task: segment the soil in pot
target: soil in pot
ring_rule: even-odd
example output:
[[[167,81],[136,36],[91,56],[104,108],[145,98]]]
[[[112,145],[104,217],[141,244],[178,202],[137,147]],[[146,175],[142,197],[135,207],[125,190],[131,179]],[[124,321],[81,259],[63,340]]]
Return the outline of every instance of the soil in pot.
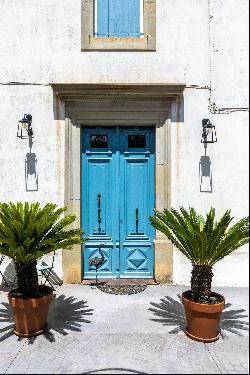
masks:
[[[225,301],[224,297],[216,293],[211,293],[211,304],[203,304],[194,302],[189,299],[190,291],[187,291],[182,294],[182,302],[184,306],[186,315],[187,325],[186,334],[194,340],[204,342],[213,342],[218,340],[220,334],[219,331],[219,325],[222,311],[225,305]]]
[[[46,330],[47,322],[47,318],[49,306],[53,298],[53,292],[52,288],[45,286],[39,286],[40,297],[28,299],[24,299],[18,296],[18,289],[11,290],[8,295],[9,302],[12,308],[14,322],[15,324],[14,333],[18,336],[25,337],[29,337],[36,336],[42,334]]]

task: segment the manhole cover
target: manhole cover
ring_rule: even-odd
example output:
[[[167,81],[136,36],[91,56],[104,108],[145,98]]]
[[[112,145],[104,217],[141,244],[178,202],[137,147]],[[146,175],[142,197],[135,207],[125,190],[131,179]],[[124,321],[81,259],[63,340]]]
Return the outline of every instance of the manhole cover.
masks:
[[[110,294],[121,295],[128,295],[137,294],[143,292],[147,287],[147,285],[99,285],[96,287],[102,291],[102,292]]]
[[[82,373],[85,374],[141,374],[148,375],[144,372],[138,371],[129,369],[119,368],[108,368],[106,369],[94,370]]]

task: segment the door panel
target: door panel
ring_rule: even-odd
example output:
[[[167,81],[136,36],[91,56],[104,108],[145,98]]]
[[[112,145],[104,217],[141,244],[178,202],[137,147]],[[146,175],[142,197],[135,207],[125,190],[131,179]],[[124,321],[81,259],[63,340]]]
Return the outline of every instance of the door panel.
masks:
[[[147,212],[147,202],[145,201],[148,191],[148,174],[146,161],[138,159],[129,160],[125,159],[124,175],[124,206],[125,210],[124,214],[125,230],[125,237],[143,235],[147,232],[147,227],[148,227],[146,218]],[[136,181],[136,184],[133,182]]]
[[[89,267],[89,259],[96,257],[101,257],[98,247],[101,243],[105,245],[101,247],[105,256],[105,261],[98,271],[99,276],[108,277],[115,277],[117,272],[117,264],[119,261],[119,253],[116,249],[116,244],[115,239],[118,235],[115,231],[118,229],[112,224],[119,219],[116,200],[113,198],[116,191],[116,181],[114,173],[115,165],[115,144],[116,140],[115,129],[106,128],[108,129],[96,128],[98,129],[84,129],[83,134],[82,190],[82,217],[83,227],[88,240],[85,244],[84,255],[84,278],[94,278],[96,274],[95,267]]]
[[[121,205],[120,210],[121,216],[120,239],[120,277],[130,278],[137,277],[143,277],[141,278],[153,277],[153,247],[154,231],[149,222],[149,216],[153,215],[154,211],[154,134],[153,129],[145,129],[136,128],[132,129],[125,129],[121,132],[120,143],[121,154],[120,157],[120,174],[121,180],[120,189]]]
[[[102,243],[102,249],[106,259],[98,271],[98,277],[112,278],[117,277],[131,278],[138,277],[153,277],[153,249],[154,229],[150,226],[148,218],[154,213],[154,134],[153,128],[83,128],[83,137],[82,180],[82,223],[88,240],[84,246],[84,278],[94,278],[96,274],[95,267],[89,267],[89,259],[102,256],[97,248]]]

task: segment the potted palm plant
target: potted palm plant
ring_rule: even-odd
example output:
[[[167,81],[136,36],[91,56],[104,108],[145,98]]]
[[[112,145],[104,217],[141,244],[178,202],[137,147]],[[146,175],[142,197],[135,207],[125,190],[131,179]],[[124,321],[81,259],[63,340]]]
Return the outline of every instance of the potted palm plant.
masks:
[[[8,298],[13,312],[13,316],[15,324],[14,333],[19,336],[27,337],[39,335],[46,329],[46,324],[49,305],[53,298],[53,289],[44,285],[39,285],[37,269],[36,270],[37,260],[44,255],[59,249],[70,249],[75,244],[84,243],[83,232],[81,229],[64,229],[76,220],[75,215],[67,215],[61,217],[67,208],[58,208],[56,204],[49,203],[42,207],[37,203],[19,203],[15,204],[11,202],[9,203],[0,203],[0,253],[8,257],[13,260],[15,267],[18,287],[9,291]]]
[[[191,338],[197,341],[208,342],[216,341],[219,337],[219,325],[221,313],[225,304],[225,297],[214,292],[211,289],[213,273],[213,266],[219,261],[243,245],[249,243],[249,218],[245,217],[230,227],[233,217],[231,217],[231,211],[226,211],[220,220],[216,221],[215,214],[215,209],[212,207],[205,217],[198,215],[194,208],[186,209],[181,207],[179,211],[173,208],[169,210],[165,209],[161,212],[156,212],[155,217],[150,217],[150,221],[152,226],[166,235],[176,248],[190,260],[192,264],[191,281],[191,289],[186,291],[182,295],[182,302],[185,309],[187,324],[186,334]]]

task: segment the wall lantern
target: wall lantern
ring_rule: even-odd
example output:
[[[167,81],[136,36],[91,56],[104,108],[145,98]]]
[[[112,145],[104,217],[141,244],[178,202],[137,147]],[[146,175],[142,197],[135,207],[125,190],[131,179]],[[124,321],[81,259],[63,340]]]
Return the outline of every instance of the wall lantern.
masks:
[[[25,139],[29,138],[33,136],[33,131],[31,123],[32,123],[32,116],[29,114],[24,114],[24,116],[21,121],[20,119],[18,125],[17,137],[22,138],[20,139]],[[27,134],[24,132],[25,130],[27,133]]]
[[[202,121],[202,125],[203,129],[201,142],[206,144],[209,143],[213,143],[217,142],[217,137],[215,129],[215,126],[211,124],[210,120],[208,119],[203,119]]]

